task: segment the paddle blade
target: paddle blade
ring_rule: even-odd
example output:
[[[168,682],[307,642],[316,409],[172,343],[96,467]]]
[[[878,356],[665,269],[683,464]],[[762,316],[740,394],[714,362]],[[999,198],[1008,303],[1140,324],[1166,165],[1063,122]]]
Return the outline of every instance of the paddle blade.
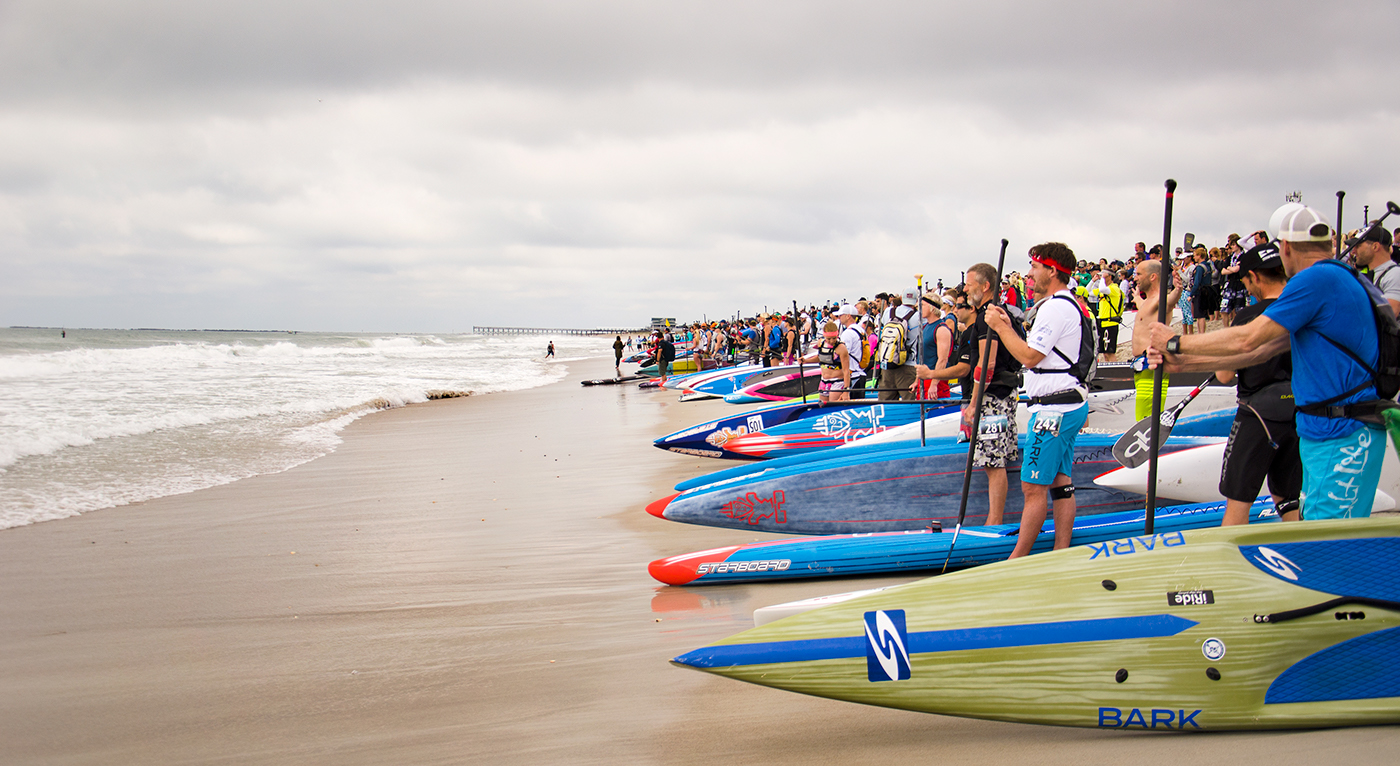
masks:
[[[1135,468],[1149,461],[1151,449],[1151,435],[1153,420],[1150,415],[1141,420],[1123,434],[1113,446],[1112,453],[1115,459],[1125,468]],[[1162,414],[1162,422],[1156,447],[1160,448],[1167,439],[1175,423],[1176,412],[1171,411]]]

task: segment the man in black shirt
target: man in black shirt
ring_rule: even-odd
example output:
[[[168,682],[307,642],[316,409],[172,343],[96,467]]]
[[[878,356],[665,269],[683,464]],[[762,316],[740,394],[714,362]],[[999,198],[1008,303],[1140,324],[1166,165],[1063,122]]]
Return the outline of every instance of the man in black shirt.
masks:
[[[1283,520],[1297,520],[1302,473],[1291,386],[1291,354],[1286,352],[1275,357],[1234,370],[1216,371],[1216,377],[1223,383],[1237,382],[1239,407],[1227,443],[1219,490],[1228,501],[1223,525],[1248,524],[1249,509],[1267,477],[1270,493]],[[1254,247],[1240,256],[1240,276],[1248,292],[1259,301],[1238,312],[1233,325],[1244,325],[1261,315],[1283,290],[1287,280],[1277,246],[1267,244]],[[1170,371],[1208,371],[1220,365],[1220,357],[1177,356],[1178,364],[1167,366]]]
[[[963,379],[962,435],[975,444],[973,466],[985,469],[988,483],[989,510],[986,525],[1002,524],[1008,484],[1006,467],[1018,458],[1016,411],[1022,365],[998,341],[997,334],[989,332],[985,319],[986,307],[996,299],[1000,287],[996,268],[985,262],[970,266],[965,276],[968,305],[977,312],[965,336],[966,342],[960,343],[959,362],[936,372],[919,366],[916,379],[943,379],[962,378],[970,366],[971,379]],[[990,345],[986,391],[973,391],[982,375],[977,366]],[[975,400],[981,395],[981,418],[977,434],[971,434]]]

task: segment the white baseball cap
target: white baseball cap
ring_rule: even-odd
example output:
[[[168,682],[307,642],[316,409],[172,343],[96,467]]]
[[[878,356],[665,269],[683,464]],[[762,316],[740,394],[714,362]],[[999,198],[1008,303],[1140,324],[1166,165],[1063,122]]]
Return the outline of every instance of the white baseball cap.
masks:
[[[1287,203],[1276,210],[1270,220],[1270,229],[1280,241],[1299,242],[1330,242],[1332,235],[1332,227],[1317,211],[1297,203]]]

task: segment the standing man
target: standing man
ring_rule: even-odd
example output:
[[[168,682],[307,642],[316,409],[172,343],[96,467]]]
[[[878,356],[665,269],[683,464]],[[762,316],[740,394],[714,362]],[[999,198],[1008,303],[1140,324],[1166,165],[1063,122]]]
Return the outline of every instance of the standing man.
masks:
[[[969,303],[970,295],[958,294],[952,313],[963,328],[959,336],[949,366],[937,371],[926,365],[917,366],[917,377],[922,380],[958,380],[963,402],[962,410],[964,419],[969,421],[972,416],[973,369],[980,361],[975,335],[976,309]],[[1006,460],[995,459],[994,453],[1005,453],[1005,441],[996,441],[1005,435],[984,434],[978,441],[973,464],[984,469],[988,483],[988,510],[985,525],[998,525],[1003,523],[1007,487]],[[1011,449],[1016,449],[1014,418],[1010,421]],[[988,397],[984,397],[983,418],[987,417]],[[1011,403],[1014,407],[1015,393],[1013,389]]]
[[[936,292],[931,291],[920,297],[920,308],[923,321],[922,338],[922,363],[936,370],[945,369],[949,364],[957,336],[956,319],[950,314],[945,317],[942,311],[942,300]],[[947,398],[951,395],[950,385],[946,380],[929,385],[919,392],[919,399]]]
[[[1106,269],[1099,272],[1098,278],[1091,286],[1090,294],[1098,300],[1098,309],[1097,322],[1101,339],[1099,345],[1102,362],[1113,362],[1117,351],[1118,334],[1125,305],[1124,293],[1118,283],[1115,272]]]
[[[1239,407],[1230,431],[1218,490],[1227,500],[1223,526],[1248,524],[1250,508],[1266,478],[1279,516],[1285,520],[1296,521],[1303,478],[1293,402],[1291,353],[1285,353],[1239,369],[1224,369],[1214,374],[1223,383],[1237,382]],[[1240,310],[1234,326],[1243,326],[1257,319],[1280,295],[1288,281],[1278,249],[1268,244],[1250,249],[1240,256],[1238,273],[1248,293],[1259,301]],[[1176,371],[1208,370],[1230,364],[1229,358],[1181,354],[1169,369]]]
[[[621,377],[620,370],[620,364],[623,356],[624,344],[619,334],[614,341],[613,348],[615,355],[615,369],[618,377]]]
[[[1391,234],[1380,226],[1373,226],[1359,236],[1346,241],[1347,246],[1353,247],[1352,253],[1356,264],[1370,269],[1372,280],[1385,296],[1389,302],[1393,312],[1400,316],[1400,268],[1391,258],[1393,239]]]
[[[657,364],[660,377],[659,384],[664,385],[668,377],[671,365],[677,354],[669,332],[660,336],[657,346]]]
[[[1389,401],[1379,398],[1370,372],[1352,357],[1357,356],[1373,369],[1379,359],[1379,342],[1368,294],[1344,265],[1332,260],[1331,227],[1319,213],[1307,207],[1290,204],[1274,214],[1280,218],[1278,237],[1283,265],[1290,280],[1277,299],[1255,320],[1214,333],[1183,338],[1159,322],[1151,327],[1152,360],[1174,363],[1178,354],[1225,357],[1255,364],[1291,348],[1294,358],[1292,385],[1297,407],[1296,423],[1304,471],[1302,516],[1307,520],[1369,517],[1386,447],[1384,429],[1376,422]]]
[[[998,292],[996,267],[979,262],[969,268],[966,275],[966,290],[970,306],[976,310],[969,339],[972,356],[971,396],[964,394],[968,401],[962,411],[962,431],[975,445],[973,466],[985,468],[988,482],[989,508],[988,525],[1001,524],[1008,484],[1006,466],[1018,458],[1016,414],[1017,398],[1021,383],[1020,364],[990,330],[986,320],[988,309]],[[973,404],[981,399],[980,433],[972,434]],[[988,361],[985,388],[981,383],[983,372],[976,367],[984,356]]]
[[[1147,365],[1147,351],[1150,344],[1150,332],[1151,324],[1159,314],[1158,308],[1160,293],[1159,280],[1163,263],[1159,260],[1149,260],[1138,264],[1135,270],[1138,310],[1131,339],[1133,358],[1131,363],[1134,374],[1135,406],[1135,420],[1139,421],[1152,414],[1155,373]],[[1168,298],[1168,319],[1170,320],[1170,307],[1178,303],[1181,291],[1180,284],[1170,286]],[[1160,391],[1163,398],[1170,381],[1170,374],[1164,374]]]
[[[1088,417],[1087,386],[1078,374],[1086,374],[1093,355],[1093,345],[1083,352],[1083,334],[1090,331],[1090,318],[1082,313],[1068,285],[1076,257],[1064,243],[1048,242],[1030,248],[1031,273],[1036,282],[1036,293],[1051,296],[1039,305],[1034,324],[1025,340],[1013,332],[1008,316],[997,306],[986,310],[986,324],[1003,342],[1009,353],[1027,368],[1026,390],[1030,413],[1027,432],[1027,445],[1021,471],[1024,505],[1020,530],[1011,558],[1029,555],[1047,515],[1047,490],[1054,517],[1055,550],[1070,546],[1076,509],[1071,475],[1076,437]],[[1091,358],[1082,360],[1081,351]]]
[[[885,312],[886,317],[879,327],[880,341],[878,348],[880,373],[878,388],[880,401],[911,401],[915,398],[911,387],[917,379],[917,344],[921,327],[918,316],[918,310],[913,306],[904,306],[901,296],[892,294],[889,298],[890,307]],[[894,340],[893,326],[902,327],[902,341]],[[903,342],[902,355],[892,346],[891,342]],[[891,361],[902,356],[902,361]]]
[[[1191,308],[1195,326],[1193,332],[1198,334],[1206,332],[1207,326],[1211,311],[1210,306],[1211,276],[1210,270],[1206,263],[1207,259],[1207,251],[1204,246],[1200,244],[1192,253],[1193,265],[1190,272],[1192,300]]]

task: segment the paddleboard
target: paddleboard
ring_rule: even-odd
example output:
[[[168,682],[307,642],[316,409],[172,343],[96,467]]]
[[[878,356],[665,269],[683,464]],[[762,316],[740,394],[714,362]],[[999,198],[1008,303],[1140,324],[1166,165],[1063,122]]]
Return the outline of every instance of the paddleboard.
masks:
[[[693,585],[917,572],[926,570],[959,569],[1005,560],[1015,547],[1019,526],[1005,524],[962,528],[953,547],[954,532],[952,528],[857,535],[836,535],[730,546],[660,559],[650,563],[648,570],[653,578],[670,585]],[[1142,535],[1145,528],[1145,510],[1077,516],[1071,544],[1082,545]],[[1154,531],[1158,533],[1220,526],[1226,505],[1222,502],[1159,508],[1154,516]],[[1054,520],[1047,520],[1032,549],[1036,553],[1052,550],[1054,543]],[[1261,497],[1251,509],[1252,521],[1276,519],[1272,501]]]
[[[815,397],[820,380],[820,368],[813,364],[800,372],[794,371],[750,384],[735,392],[724,396],[724,400],[732,404],[741,404],[758,403],[807,396]]]
[[[735,392],[749,385],[797,371],[797,365],[788,366],[764,367],[753,365],[743,365],[707,380],[696,383],[693,390],[697,393],[707,393],[722,397]]]
[[[606,379],[597,379],[580,381],[582,386],[613,385],[640,380],[644,380],[645,376],[639,375],[632,375]]]
[[[1028,723],[1157,732],[1305,728],[1398,723],[1400,713],[1400,518],[1379,518],[1239,526],[1142,536],[1021,558],[890,588],[772,622],[675,658],[672,663],[738,680],[823,697],[930,713]]]
[[[1233,418],[1237,402],[1232,391],[1207,388],[1190,407],[1191,415],[1181,417],[1173,434],[1181,436],[1228,436],[1229,423]],[[1090,391],[1088,399],[1090,409],[1083,433],[1121,433],[1135,424],[1135,392],[1119,390]],[[863,444],[919,441],[920,426],[916,421],[908,425],[892,428],[863,440]],[[961,415],[937,414],[925,418],[924,437],[957,435]],[[1029,421],[1030,415],[1024,400],[1018,404],[1017,419],[1018,432],[1024,433]],[[1168,397],[1178,399],[1190,393],[1190,387],[1168,387]]]
[[[1159,458],[1157,493],[1192,502],[1213,502],[1221,500],[1219,486],[1226,444],[1222,442],[1179,451]],[[1383,463],[1381,479],[1372,507],[1372,513],[1388,511],[1398,507],[1395,498],[1400,495],[1400,463],[1393,450],[1387,449]],[[1119,467],[1094,479],[1095,484],[1131,492],[1145,493],[1148,482],[1149,464],[1145,464],[1132,468]]]
[[[861,402],[833,403],[823,406],[814,398],[805,403],[799,402],[772,404],[698,424],[656,439],[653,444],[658,448],[682,454],[729,459],[753,460],[748,456],[726,449],[726,445],[734,438],[765,429],[804,415],[865,404]]]
[[[805,417],[735,438],[726,445],[727,449],[755,459],[768,459],[789,455],[832,449],[910,423],[917,425],[920,413],[920,404],[912,402],[893,402],[877,403],[867,400],[866,405],[844,408],[811,417]],[[960,408],[955,405],[924,405],[927,414],[959,414]]]
[[[687,523],[790,534],[821,535],[923,529],[936,522],[951,528],[957,521],[968,446],[943,436],[923,446],[813,453],[822,458],[804,464],[793,460],[773,469],[701,485],[651,503],[646,510],[654,516]],[[1143,495],[1094,485],[1091,480],[1109,468],[1115,435],[1082,434],[1077,438],[1072,473],[1080,515],[1134,510],[1145,502]],[[1022,502],[1019,460],[1007,467],[1008,487],[1004,521],[1018,524]],[[974,523],[986,516],[987,483],[984,471],[973,470],[968,513]],[[1166,453],[1205,443],[1198,437],[1172,437],[1162,449]]]

